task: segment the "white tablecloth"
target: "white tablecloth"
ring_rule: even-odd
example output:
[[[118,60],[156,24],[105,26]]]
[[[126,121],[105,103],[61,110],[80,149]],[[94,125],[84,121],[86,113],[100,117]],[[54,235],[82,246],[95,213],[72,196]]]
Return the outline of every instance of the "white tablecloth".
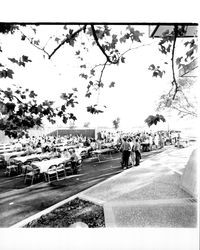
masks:
[[[10,157],[14,155],[19,156],[25,153],[24,151],[17,151],[13,152],[1,154],[4,158],[6,162],[9,162],[10,158]]]
[[[31,164],[39,168],[40,169],[40,173],[44,173],[47,172],[48,168],[53,165],[57,165],[59,164],[70,160],[70,158],[55,158],[57,159],[52,159],[40,162],[34,162]]]
[[[101,149],[93,151],[92,153],[95,154],[100,154],[110,152],[114,151],[112,150],[114,149],[106,148],[105,149]]]
[[[17,161],[19,161],[23,163],[28,160],[30,160],[37,157],[37,158],[41,159],[45,158],[49,158],[50,160],[50,156],[49,153],[44,153],[46,154],[33,154],[21,157],[19,157],[13,158]]]

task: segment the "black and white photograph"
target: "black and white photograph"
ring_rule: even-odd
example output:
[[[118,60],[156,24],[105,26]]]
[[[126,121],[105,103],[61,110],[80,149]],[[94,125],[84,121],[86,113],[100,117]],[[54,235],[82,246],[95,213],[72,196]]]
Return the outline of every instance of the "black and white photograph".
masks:
[[[37,230],[50,231],[53,238],[53,231],[58,238],[58,228],[61,235],[73,232],[90,232],[92,237],[93,232],[120,229],[123,233],[117,233],[117,238],[133,231],[136,237],[141,237],[141,242],[146,240],[138,233],[142,230],[184,230],[198,231],[198,180],[197,175],[198,125],[198,22],[154,22],[131,21],[119,22],[72,21],[23,21],[16,20],[12,22],[0,19],[0,228],[18,233],[20,229],[26,232],[33,232],[33,240],[37,241],[35,234]],[[196,250],[197,241],[189,249]],[[6,246],[5,242],[12,239],[7,236],[2,248]],[[26,245],[30,248],[30,242],[26,240]],[[93,249],[98,249],[98,241]],[[168,249],[166,245],[159,249]]]

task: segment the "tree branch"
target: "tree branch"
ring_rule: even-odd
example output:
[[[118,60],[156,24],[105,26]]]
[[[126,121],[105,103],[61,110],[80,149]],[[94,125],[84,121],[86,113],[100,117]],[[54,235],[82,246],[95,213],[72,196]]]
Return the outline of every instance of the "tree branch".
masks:
[[[157,43],[157,41],[156,41],[146,44],[141,45],[133,48],[129,48],[129,49],[122,53],[121,52],[120,58],[128,52],[132,50],[133,50],[146,46],[152,45],[153,43]]]
[[[101,71],[99,79],[99,83],[101,83],[102,78],[104,70],[105,70],[106,65],[108,61],[106,59],[106,61],[103,66]]]
[[[107,59],[106,61],[103,65],[100,75],[99,79],[98,83],[99,82],[98,90],[97,103],[98,105],[99,101],[100,91],[100,86],[103,74],[104,71],[107,63],[108,63]]]
[[[174,39],[172,51],[172,55],[171,59],[172,63],[172,70],[173,78],[172,85],[175,85],[174,96],[173,94],[172,100],[174,100],[176,95],[178,91],[179,90],[177,81],[176,80],[175,74],[174,63],[174,58],[175,50],[176,40],[178,31],[178,27],[176,24],[174,27]]]
[[[104,66],[105,63],[101,64],[99,64],[94,66],[91,70],[93,70],[98,67],[103,66]],[[109,65],[107,62],[107,66],[113,65],[110,63]]]
[[[55,54],[58,49],[60,49],[60,47],[62,47],[65,43],[69,43],[71,39],[77,36],[81,31],[85,30],[86,26],[85,24],[84,26],[79,29],[70,35],[70,37],[66,37],[53,51],[49,56],[49,59],[51,59],[51,57]]]
[[[92,33],[95,41],[97,45],[106,58],[108,62],[110,62],[112,64],[117,64],[119,61],[119,57],[116,61],[112,61],[108,55],[107,55],[105,51],[100,44],[98,40],[98,38],[96,34],[96,32],[94,28],[94,25],[91,25]]]
[[[177,107],[173,106],[172,107],[172,108],[179,111],[179,112],[184,114],[185,115],[190,115],[194,117],[197,117],[197,114],[196,113],[185,109],[183,110]]]
[[[42,48],[33,43],[33,41],[20,30],[21,34],[27,38],[27,39],[30,43],[31,44],[38,49],[42,51],[49,57],[49,53],[44,49],[45,47],[45,46]]]

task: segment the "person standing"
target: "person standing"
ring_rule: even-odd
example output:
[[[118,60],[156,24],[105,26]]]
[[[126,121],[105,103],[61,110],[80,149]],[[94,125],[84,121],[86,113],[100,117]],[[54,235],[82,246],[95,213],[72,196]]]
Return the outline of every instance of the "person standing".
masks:
[[[156,133],[154,137],[154,143],[157,150],[159,146],[159,137],[157,133]]]
[[[128,143],[126,137],[125,139],[124,137],[123,142],[120,149],[122,150],[122,163],[123,169],[127,169],[128,168],[128,164],[129,160],[130,152],[131,147],[129,141]]]
[[[141,156],[140,149],[140,144],[138,138],[137,140],[136,138],[134,147],[135,155],[135,165],[133,166],[138,166],[140,163]]]
[[[77,174],[78,170],[77,167],[77,163],[79,159],[81,159],[80,155],[78,155],[78,154],[75,150],[74,148],[72,151],[71,158],[70,156],[71,163],[73,174]]]
[[[133,138],[130,138],[129,141],[129,143],[131,147],[130,151],[130,155],[129,160],[131,165],[134,166],[134,153],[133,148],[134,150],[134,145]]]

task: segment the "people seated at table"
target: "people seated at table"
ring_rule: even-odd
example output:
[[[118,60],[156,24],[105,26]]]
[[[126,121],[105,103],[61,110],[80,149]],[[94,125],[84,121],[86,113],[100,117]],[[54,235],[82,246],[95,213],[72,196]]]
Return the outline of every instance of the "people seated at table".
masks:
[[[40,154],[42,153],[42,148],[41,147],[37,147],[36,150],[37,153]]]
[[[87,138],[84,143],[84,145],[85,147],[89,147],[90,145],[90,140]]]
[[[96,150],[98,147],[97,143],[95,139],[92,140],[90,145],[92,150]]]
[[[72,149],[72,152],[70,158],[72,161],[77,161],[81,158],[79,154],[77,153],[75,149]]]
[[[70,158],[71,156],[71,155],[68,149],[63,149],[65,150],[61,153],[61,157],[66,158]]]
[[[21,151],[22,149],[22,145],[18,139],[17,143],[15,143],[15,150],[17,151]]]
[[[57,148],[53,148],[52,152],[50,152],[49,156],[52,158],[60,157],[60,153],[55,149]]]
[[[33,148],[30,144],[27,144],[26,149],[26,154],[29,155],[34,153],[35,152]]]

